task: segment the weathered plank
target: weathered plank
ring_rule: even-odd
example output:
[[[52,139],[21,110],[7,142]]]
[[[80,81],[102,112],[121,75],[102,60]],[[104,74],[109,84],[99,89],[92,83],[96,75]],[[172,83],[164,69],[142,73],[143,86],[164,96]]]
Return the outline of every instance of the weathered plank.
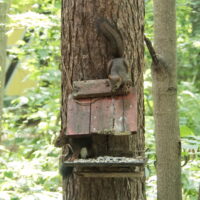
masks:
[[[93,171],[89,172],[84,172],[85,171],[81,172],[75,172],[75,174],[82,177],[93,178],[123,178],[127,177],[132,178],[140,178],[144,177],[144,173],[142,172],[97,172]]]
[[[96,80],[76,81],[74,81],[73,86],[73,96],[75,99],[88,98],[99,97],[103,97],[115,95],[121,95],[129,93],[123,89],[123,88],[114,93],[111,91],[111,87],[109,79],[98,79]]]
[[[113,111],[114,109],[113,122],[114,122],[113,125],[113,129],[116,134],[118,133],[121,134],[125,132],[124,125],[124,117],[123,112],[124,114],[123,103],[123,96],[117,96],[113,97],[113,104],[114,108]]]
[[[137,131],[137,97],[136,92],[133,87],[128,95],[115,96],[111,97],[103,97],[87,99],[74,99],[70,94],[68,101],[68,112],[67,131],[67,135],[72,135],[95,134],[104,134],[121,135],[125,135],[133,133]]]
[[[102,98],[98,100],[91,105],[91,122],[90,131],[91,133],[106,134],[112,134],[113,130],[113,107],[112,98]]]
[[[133,88],[132,88],[129,94],[125,96],[123,96],[123,101],[124,107],[123,105],[124,117],[124,124],[125,132],[128,131],[133,132],[131,133],[137,132],[137,94],[135,89]]]
[[[73,98],[71,94],[68,99],[68,108],[67,115],[68,113],[67,130],[67,135],[78,135],[89,134],[90,132],[90,108],[91,104],[89,103],[93,100],[89,99],[84,99],[76,101]]]

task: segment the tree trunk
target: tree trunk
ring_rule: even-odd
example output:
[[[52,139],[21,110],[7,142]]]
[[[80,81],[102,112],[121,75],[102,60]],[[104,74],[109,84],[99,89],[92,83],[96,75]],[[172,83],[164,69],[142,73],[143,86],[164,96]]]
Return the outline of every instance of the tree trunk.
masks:
[[[199,185],[199,191],[198,196],[198,200],[200,200],[200,183]]]
[[[2,113],[3,105],[4,87],[5,74],[6,62],[6,20],[7,8],[8,6],[6,2],[0,2],[0,139],[1,141],[2,129]]]
[[[144,157],[144,116],[143,93],[143,68],[144,64],[143,51],[144,9],[144,2],[139,0],[128,1],[124,0],[112,0],[106,1],[100,0],[96,1],[64,0],[62,2],[62,90],[62,134],[66,131],[67,117],[67,98],[72,90],[72,82],[79,80],[86,80],[107,78],[106,71],[107,64],[111,57],[108,52],[109,46],[105,45],[107,40],[97,33],[95,22],[98,18],[103,16],[118,27],[124,39],[125,45],[125,56],[131,68],[132,75],[132,79],[137,89],[138,107],[138,133],[131,136],[93,136],[93,141],[95,148],[94,156],[105,155],[114,155],[112,156],[127,155],[140,156]],[[73,174],[70,178],[63,179],[63,196],[65,200],[92,200],[96,199],[107,200],[141,200],[145,199],[144,191],[145,177],[135,179],[129,178],[81,178]],[[144,173],[144,168],[139,169]]]
[[[165,1],[167,0],[154,0],[154,31],[155,38],[154,40],[155,48],[158,58],[158,63],[154,63],[152,67],[153,83],[154,112],[155,122],[156,145],[157,169],[157,176],[158,200],[181,200],[181,167],[180,163],[181,153],[181,149],[179,125],[177,109],[177,94],[176,71],[176,23],[175,0]]]

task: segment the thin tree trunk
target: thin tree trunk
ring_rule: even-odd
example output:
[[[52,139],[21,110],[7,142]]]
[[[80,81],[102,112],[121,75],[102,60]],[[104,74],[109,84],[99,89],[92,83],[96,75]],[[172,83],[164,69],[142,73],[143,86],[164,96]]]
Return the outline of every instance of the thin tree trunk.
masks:
[[[181,191],[181,167],[180,162],[181,152],[179,124],[177,109],[177,94],[176,71],[176,23],[175,0],[154,0],[154,33],[155,37],[154,42],[155,48],[158,58],[158,63],[154,63],[152,67],[153,83],[154,112],[155,122],[156,145],[157,169],[157,190],[158,188],[157,196],[158,200],[182,200]]]
[[[190,15],[190,19],[192,24],[192,34],[193,36],[197,36],[199,32],[200,22],[200,2],[197,0],[192,0],[191,2],[191,6],[192,10]]]
[[[198,196],[198,200],[200,200],[200,183],[199,185],[199,191]]]
[[[199,26],[200,28],[200,2],[197,0],[192,0],[190,4],[191,4],[192,11],[191,12],[190,17],[192,28],[192,36],[198,38],[200,31]],[[200,86],[199,79],[200,81],[200,70],[198,66],[198,65],[200,62],[200,51],[198,47],[196,47],[196,53],[195,51],[196,56],[195,63],[191,57],[191,62],[193,65],[194,72],[193,70],[194,76],[194,80],[193,78],[196,87],[199,88]]]
[[[106,67],[110,57],[109,53],[107,52],[106,41],[103,37],[97,34],[95,22],[97,18],[103,16],[110,21],[115,23],[123,36],[125,44],[125,56],[132,70],[132,78],[137,89],[138,107],[138,131],[136,135],[119,137],[109,136],[94,136],[93,140],[95,148],[95,156],[104,155],[118,155],[122,154],[127,155],[131,153],[134,156],[140,156],[144,157],[144,117],[143,94],[143,67],[144,63],[143,52],[144,2],[140,0],[127,1],[125,0],[112,0],[106,1],[100,0],[96,1],[70,0],[62,0],[62,58],[63,62],[62,75],[62,133],[66,132],[67,116],[67,97],[71,92],[72,86],[72,82],[76,80],[83,80],[107,78],[106,71]],[[123,200],[141,200],[145,199],[144,188],[145,181],[144,177],[136,179],[126,178],[81,178],[73,174],[72,176],[63,180],[63,196],[65,200]],[[144,168],[139,169],[144,173]]]
[[[5,2],[0,2],[0,139],[1,141],[2,129],[2,113],[3,105],[4,87],[5,74],[6,62],[6,17],[8,4]]]

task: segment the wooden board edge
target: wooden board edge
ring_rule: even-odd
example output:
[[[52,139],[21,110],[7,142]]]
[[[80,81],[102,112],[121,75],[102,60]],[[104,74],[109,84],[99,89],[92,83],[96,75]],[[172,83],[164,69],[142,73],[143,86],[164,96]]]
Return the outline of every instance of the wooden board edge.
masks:
[[[134,178],[140,178],[144,177],[144,173],[142,172],[92,172],[94,171],[88,172],[83,172],[85,171],[81,172],[82,171],[78,172],[75,172],[76,175],[81,177],[90,178],[127,178],[125,177]]]

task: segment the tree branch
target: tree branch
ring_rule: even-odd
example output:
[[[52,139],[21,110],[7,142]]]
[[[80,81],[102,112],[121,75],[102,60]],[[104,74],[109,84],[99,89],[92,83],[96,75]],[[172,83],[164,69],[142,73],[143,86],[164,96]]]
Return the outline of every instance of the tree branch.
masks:
[[[149,39],[145,36],[144,35],[144,39],[147,47],[151,56],[153,62],[157,67],[159,63],[159,60],[157,56],[154,48],[150,40],[151,39]]]

